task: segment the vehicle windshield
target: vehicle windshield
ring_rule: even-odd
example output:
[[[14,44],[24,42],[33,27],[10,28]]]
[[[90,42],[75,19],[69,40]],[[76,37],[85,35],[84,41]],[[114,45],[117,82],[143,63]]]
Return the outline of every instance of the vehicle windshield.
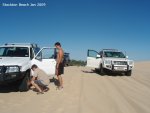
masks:
[[[125,58],[125,56],[122,52],[118,52],[106,51],[108,52],[104,52],[104,56],[107,57],[120,58]]]
[[[29,49],[26,47],[0,47],[0,57],[29,57]]]

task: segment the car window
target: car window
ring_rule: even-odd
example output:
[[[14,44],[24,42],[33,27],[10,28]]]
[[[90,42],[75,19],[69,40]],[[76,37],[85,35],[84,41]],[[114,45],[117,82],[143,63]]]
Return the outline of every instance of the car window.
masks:
[[[35,55],[40,51],[40,48],[38,47],[33,49],[35,50],[34,51]]]
[[[90,50],[88,52],[88,56],[91,57],[95,57],[96,58],[98,54],[96,51]]]
[[[29,57],[29,49],[26,47],[0,47],[0,56],[5,57]]]
[[[0,55],[1,57],[4,53],[5,48],[2,48],[1,46],[0,51]]]
[[[108,52],[104,52],[105,57],[109,57],[120,58],[125,58],[125,56],[122,52],[118,52],[106,51]]]
[[[42,48],[42,52],[41,50],[36,57],[38,60],[38,58],[47,59],[54,59],[55,57],[55,49],[53,48],[44,48],[43,50]]]

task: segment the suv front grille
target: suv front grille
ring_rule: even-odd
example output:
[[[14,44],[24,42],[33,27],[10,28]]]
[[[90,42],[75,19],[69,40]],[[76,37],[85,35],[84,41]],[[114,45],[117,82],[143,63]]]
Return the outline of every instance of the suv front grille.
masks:
[[[114,65],[127,65],[127,62],[125,61],[114,61]]]
[[[6,71],[6,67],[4,66],[0,66],[0,74],[7,72]]]
[[[2,72],[2,67],[0,67],[0,75]]]

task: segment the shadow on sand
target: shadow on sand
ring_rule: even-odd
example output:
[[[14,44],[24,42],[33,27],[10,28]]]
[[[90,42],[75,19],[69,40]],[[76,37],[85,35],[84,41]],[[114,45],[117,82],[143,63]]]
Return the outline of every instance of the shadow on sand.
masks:
[[[88,71],[82,70],[83,73],[95,73],[95,70],[90,69],[92,70],[90,71]]]
[[[52,77],[54,78],[50,79],[50,82],[55,84],[55,86],[59,86],[59,82],[56,78]]]
[[[90,69],[92,70],[88,71],[82,70],[83,73],[92,73],[90,74],[95,73],[98,75],[103,76],[110,76],[114,77],[119,76],[124,76],[124,74],[122,73],[113,73],[109,71],[106,71],[106,69],[104,74],[100,74],[99,70]]]
[[[15,92],[19,92],[18,85],[19,84],[10,84],[6,85],[0,85],[0,93],[6,93]],[[57,86],[59,86],[59,82],[56,78],[52,78],[51,80],[50,78],[50,82],[52,82]],[[30,87],[29,91],[30,90],[37,92],[39,92],[34,88]]]
[[[18,92],[18,88],[16,84],[11,84],[7,85],[0,85],[0,93],[7,93],[14,92]]]

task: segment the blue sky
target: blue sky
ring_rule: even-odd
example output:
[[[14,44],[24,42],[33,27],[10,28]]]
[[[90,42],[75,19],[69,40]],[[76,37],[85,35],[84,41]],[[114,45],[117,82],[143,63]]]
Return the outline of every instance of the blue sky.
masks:
[[[86,60],[87,49],[93,49],[98,51],[104,48],[113,48],[128,52],[127,53],[130,58],[136,60],[150,60],[150,1],[148,0],[0,0],[0,44],[8,42],[32,42],[37,43],[41,46],[53,46],[56,41],[61,42],[63,47],[65,51],[70,53],[72,59],[82,60]],[[31,3],[44,2],[48,5],[45,7],[2,7],[2,3]]]

